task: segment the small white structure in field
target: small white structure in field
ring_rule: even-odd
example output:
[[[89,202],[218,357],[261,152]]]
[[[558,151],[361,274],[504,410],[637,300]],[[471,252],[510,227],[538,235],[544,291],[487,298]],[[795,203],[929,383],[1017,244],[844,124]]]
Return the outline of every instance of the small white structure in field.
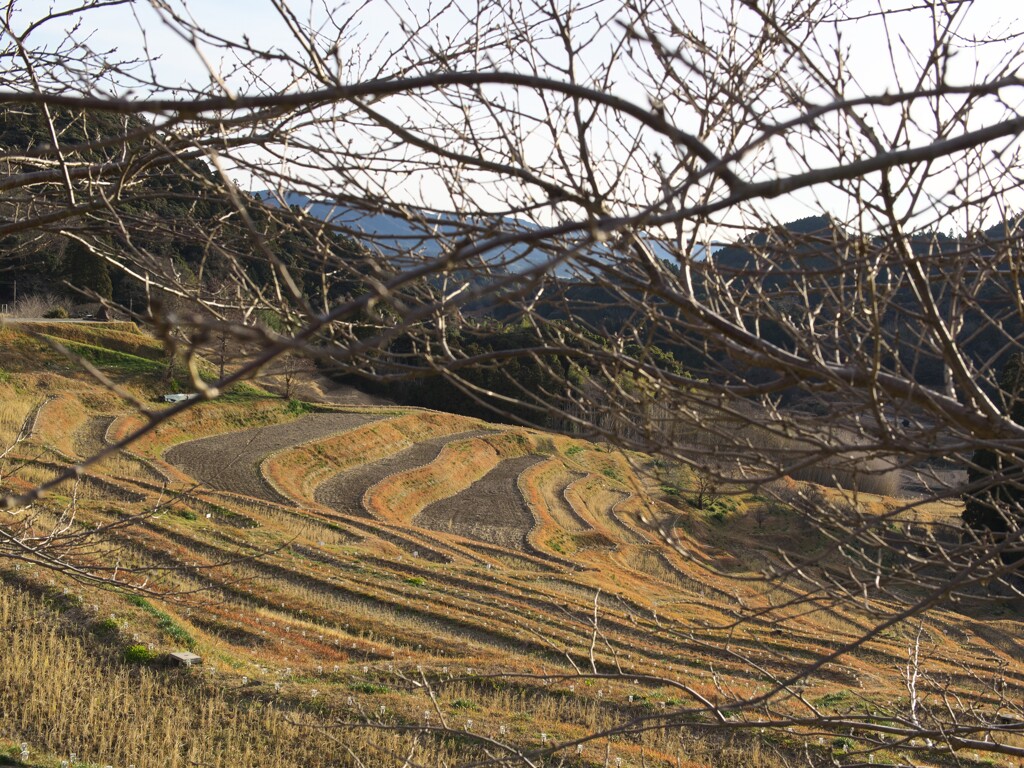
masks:
[[[170,403],[176,403],[188,400],[192,400],[198,398],[199,395],[195,393],[188,394],[182,393],[176,393],[174,394],[166,394],[162,396],[163,402]]]
[[[188,667],[201,665],[202,661],[201,657],[193,653],[185,651],[172,653],[171,652],[170,657],[171,661],[181,666]]]

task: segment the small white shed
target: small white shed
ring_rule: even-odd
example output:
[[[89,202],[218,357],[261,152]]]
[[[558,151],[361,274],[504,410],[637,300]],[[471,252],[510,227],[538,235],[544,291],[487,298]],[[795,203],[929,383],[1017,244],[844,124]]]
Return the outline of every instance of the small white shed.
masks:
[[[193,394],[176,393],[174,394],[166,394],[162,396],[163,402],[172,403],[176,403],[197,398],[198,394],[193,393]]]

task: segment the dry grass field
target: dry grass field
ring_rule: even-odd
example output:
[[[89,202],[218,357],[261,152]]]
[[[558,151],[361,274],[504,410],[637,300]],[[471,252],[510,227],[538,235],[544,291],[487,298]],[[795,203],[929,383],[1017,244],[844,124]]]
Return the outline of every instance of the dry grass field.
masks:
[[[536,766],[696,767],[830,765],[850,747],[841,736],[796,727],[788,731],[718,731],[699,716],[625,737],[597,738],[548,756],[548,749],[644,717],[692,708],[695,694],[715,702],[755,693],[854,638],[869,619],[848,604],[780,607],[799,584],[767,584],[756,574],[786,543],[806,549],[821,545],[793,511],[742,495],[718,518],[664,495],[643,457],[624,456],[605,446],[418,409],[383,407],[298,407],[250,388],[192,408],[96,469],[76,493],[76,526],[95,527],[150,508],[156,513],[114,533],[124,565],[153,565],[148,598],[89,587],[39,567],[0,560],[0,764],[155,766],[456,766],[489,756],[510,756],[498,743],[516,744]],[[830,713],[898,715],[908,703],[903,674],[910,640],[918,637],[927,666],[927,697],[975,695],[994,679],[1024,700],[1024,622],[1009,606],[985,616],[936,610],[919,624],[897,624],[803,682],[799,695]],[[26,436],[0,467],[3,491],[22,489],[130,431],[142,418],[32,339],[8,327],[0,330],[0,442]],[[156,361],[160,352],[128,329],[100,331],[70,326],[68,340]],[[110,360],[107,370],[139,397],[153,399],[161,379]],[[164,654],[187,648],[203,656],[203,667],[184,671],[165,665]],[[966,753],[912,757],[916,765],[988,765]],[[71,492],[63,488],[38,508],[40,526],[62,514]],[[671,548],[643,521],[671,521],[680,546]],[[908,760],[894,746],[870,755],[876,765]],[[956,517],[956,507],[929,508],[918,523]],[[799,711],[795,697],[776,706]],[[776,605],[770,619],[757,610]]]

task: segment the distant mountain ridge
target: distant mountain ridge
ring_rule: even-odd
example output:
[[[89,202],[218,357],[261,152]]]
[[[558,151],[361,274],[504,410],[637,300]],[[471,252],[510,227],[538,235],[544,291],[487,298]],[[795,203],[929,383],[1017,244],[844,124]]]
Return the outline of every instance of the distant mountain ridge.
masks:
[[[331,224],[350,236],[377,250],[387,261],[400,267],[425,259],[437,259],[445,253],[446,242],[463,234],[467,224],[474,224],[473,217],[457,220],[426,211],[413,211],[413,216],[406,218],[394,214],[366,212],[344,204],[315,200],[299,192],[292,191],[284,194],[283,200],[286,205],[306,211],[311,216]],[[548,260],[544,254],[520,243],[510,246],[498,246],[482,253],[483,260],[493,269],[518,273],[539,266]],[[508,217],[488,221],[483,217],[477,217],[482,242],[497,232],[527,231],[537,228],[532,223]],[[280,206],[281,201],[276,193],[264,190],[253,194],[269,206]],[[569,277],[569,270],[555,268],[560,277]]]
[[[291,191],[283,195],[283,203],[306,211],[309,215],[338,227],[357,239],[367,238],[386,258],[400,261],[412,252],[421,258],[439,258],[444,252],[443,238],[462,233],[467,223],[479,222],[482,240],[496,233],[527,232],[539,229],[537,224],[513,217],[494,217],[492,222],[481,216],[468,216],[459,220],[427,211],[414,211],[417,221],[386,213],[365,212],[344,204],[315,200],[299,192]],[[518,244],[494,249],[484,254],[484,259],[492,267],[519,274],[549,261],[548,256],[526,244]],[[588,270],[577,263],[559,262],[551,272],[561,279],[588,279]],[[653,237],[644,237],[656,257],[672,261],[676,260],[672,250],[664,241]],[[256,198],[271,206],[280,206],[278,193],[264,190],[253,193]],[[587,258],[608,261],[600,246],[592,246],[586,250]],[[704,258],[704,246],[697,246],[693,258]]]

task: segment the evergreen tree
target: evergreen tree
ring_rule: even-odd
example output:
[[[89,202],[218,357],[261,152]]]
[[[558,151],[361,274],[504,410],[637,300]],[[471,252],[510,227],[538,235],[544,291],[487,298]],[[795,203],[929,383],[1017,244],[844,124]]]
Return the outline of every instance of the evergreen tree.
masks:
[[[108,299],[112,298],[113,288],[107,263],[104,259],[86,247],[76,240],[70,240],[65,253],[65,272],[67,281],[76,288],[83,290],[90,290],[102,297]]]

